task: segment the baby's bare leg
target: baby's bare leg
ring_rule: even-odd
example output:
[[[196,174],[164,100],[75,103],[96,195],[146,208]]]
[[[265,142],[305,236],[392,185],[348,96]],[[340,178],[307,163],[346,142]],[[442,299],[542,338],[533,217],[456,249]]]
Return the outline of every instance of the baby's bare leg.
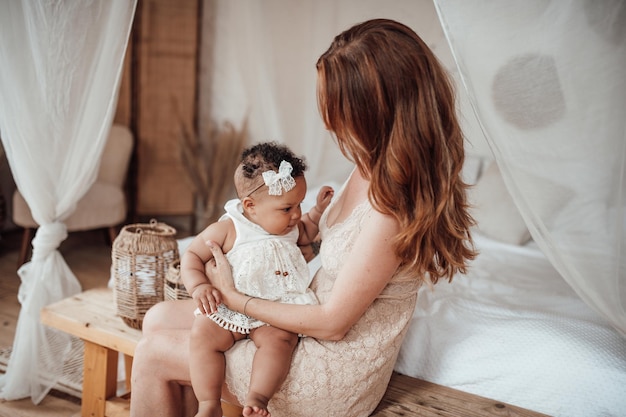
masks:
[[[247,417],[252,416],[259,416],[266,417],[271,415],[266,408],[270,399],[282,385],[290,369],[292,355],[298,340],[298,335],[270,326],[263,326],[252,331],[250,337],[257,347],[252,367],[249,391],[245,401],[243,415]]]
[[[232,346],[237,337],[229,331],[222,328],[210,319],[204,316],[196,317],[192,326],[190,340],[190,374],[192,386],[199,403],[197,417],[221,417],[222,413],[220,400],[224,379],[225,365],[224,352]]]

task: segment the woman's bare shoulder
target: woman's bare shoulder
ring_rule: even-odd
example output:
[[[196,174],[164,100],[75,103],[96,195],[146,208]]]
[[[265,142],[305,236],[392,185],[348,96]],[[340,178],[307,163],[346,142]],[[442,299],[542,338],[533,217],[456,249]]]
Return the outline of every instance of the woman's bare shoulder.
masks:
[[[363,223],[363,227],[371,230],[372,232],[380,234],[382,236],[394,236],[398,234],[400,230],[400,225],[397,219],[392,215],[383,213],[374,207],[366,213]]]

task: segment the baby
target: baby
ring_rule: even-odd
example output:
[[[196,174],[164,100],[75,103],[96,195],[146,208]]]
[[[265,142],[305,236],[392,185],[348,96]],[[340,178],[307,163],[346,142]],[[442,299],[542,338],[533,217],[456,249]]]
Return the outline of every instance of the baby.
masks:
[[[217,222],[210,225],[193,240],[181,259],[181,277],[189,293],[197,303],[196,318],[192,327],[190,346],[190,373],[192,385],[199,404],[198,416],[222,417],[220,401],[225,369],[224,353],[237,341],[249,337],[257,347],[251,370],[250,384],[243,411],[244,416],[270,416],[267,406],[271,398],[283,383],[289,371],[291,357],[298,340],[298,335],[268,325],[245,314],[245,306],[242,312],[233,311],[221,303],[220,294],[211,284],[205,273],[205,265],[212,257],[207,240],[221,246],[232,266],[235,287],[249,296],[300,304],[317,304],[317,299],[309,288],[310,276],[301,248],[310,245],[318,234],[318,222],[333,195],[332,187],[322,187],[317,197],[316,206],[303,216],[300,205],[304,199],[307,189],[304,173],[307,165],[285,146],[274,143],[261,143],[243,151],[241,161],[234,175],[235,187],[239,198],[227,202],[225,206],[226,214]]]

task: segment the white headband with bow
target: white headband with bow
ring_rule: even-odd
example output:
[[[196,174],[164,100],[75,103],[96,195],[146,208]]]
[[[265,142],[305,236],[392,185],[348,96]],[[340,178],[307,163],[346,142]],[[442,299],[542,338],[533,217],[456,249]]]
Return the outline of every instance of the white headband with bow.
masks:
[[[262,173],[265,184],[269,187],[268,195],[282,195],[283,191],[287,192],[294,188],[296,184],[295,180],[291,175],[293,168],[289,162],[283,160],[280,164],[278,172],[271,170],[266,171]]]

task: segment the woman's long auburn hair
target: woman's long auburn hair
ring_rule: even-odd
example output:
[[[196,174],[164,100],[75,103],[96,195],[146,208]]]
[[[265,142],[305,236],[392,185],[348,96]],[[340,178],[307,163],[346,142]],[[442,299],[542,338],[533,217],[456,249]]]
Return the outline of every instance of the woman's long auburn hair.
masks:
[[[400,224],[400,232],[394,243],[394,251],[402,261],[402,269],[415,274],[434,284],[442,277],[452,278],[456,272],[465,273],[468,261],[476,256],[469,229],[474,222],[468,211],[466,192],[468,185],[463,182],[460,175],[464,158],[463,135],[456,116],[454,90],[446,72],[433,53],[415,32],[403,24],[388,19],[374,19],[357,25],[336,36],[329,48],[318,60],[318,102],[321,115],[328,129],[334,133],[342,153],[354,162],[362,174],[370,181],[369,198],[375,208],[382,213],[394,216]]]

